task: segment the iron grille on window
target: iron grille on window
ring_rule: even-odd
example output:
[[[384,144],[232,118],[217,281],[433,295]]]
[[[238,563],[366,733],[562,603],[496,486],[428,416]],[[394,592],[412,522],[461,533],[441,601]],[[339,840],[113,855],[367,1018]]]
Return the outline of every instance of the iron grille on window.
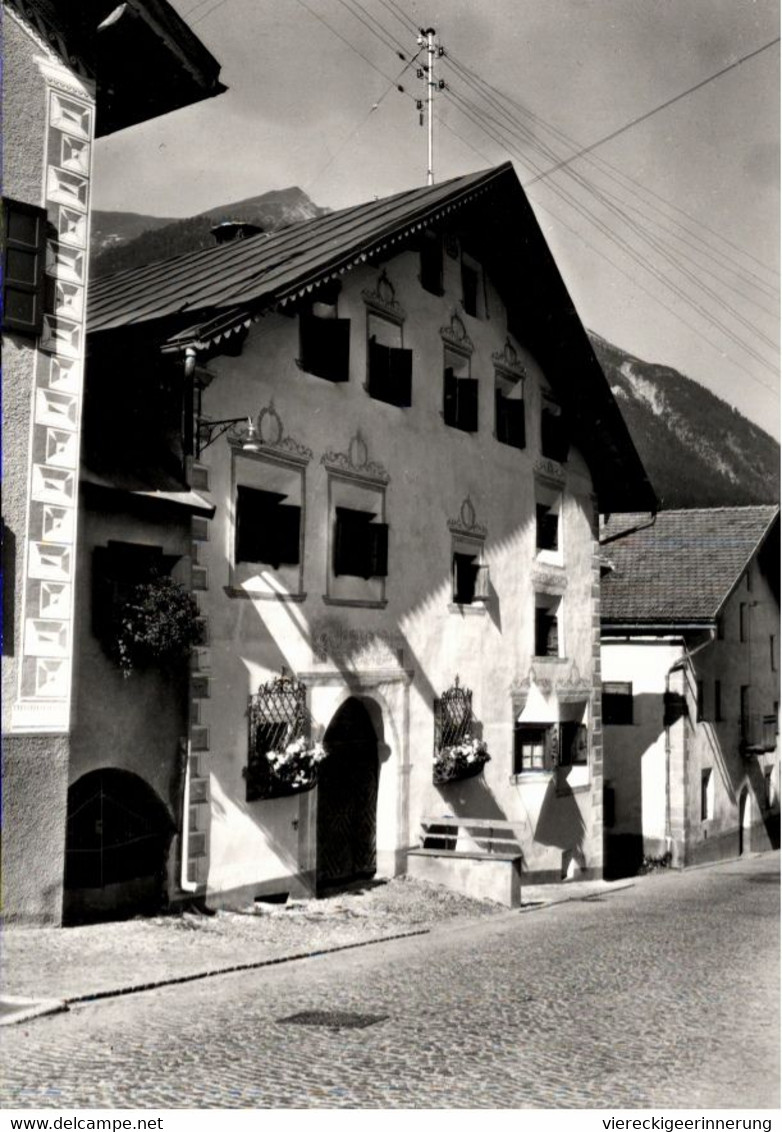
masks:
[[[453,685],[434,701],[435,735],[435,751],[437,752],[447,747],[456,746],[473,736],[472,690],[461,687],[457,675]]]
[[[283,750],[297,739],[310,737],[310,720],[306,705],[306,689],[304,684],[284,674],[258,687],[258,692],[249,698],[249,736],[248,763],[246,773],[247,801],[273,797],[290,791],[277,789],[266,755],[269,751]]]

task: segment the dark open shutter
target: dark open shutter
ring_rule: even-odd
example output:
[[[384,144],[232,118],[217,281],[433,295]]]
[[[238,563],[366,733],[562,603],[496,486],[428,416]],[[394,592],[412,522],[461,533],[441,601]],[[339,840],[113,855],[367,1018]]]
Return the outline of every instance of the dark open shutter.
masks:
[[[46,211],[41,208],[3,198],[4,225],[3,290],[3,328],[37,336],[42,331],[45,272]]]
[[[391,387],[390,372],[390,348],[377,342],[373,337],[369,342],[368,356],[369,360],[368,387],[371,396],[384,401],[388,400]]]
[[[273,522],[276,522],[277,529],[275,533],[276,553],[278,560],[274,565],[298,565],[300,561],[300,528],[301,510],[299,506],[280,504],[273,509]]]
[[[350,319],[324,319],[308,314],[301,314],[301,365],[305,371],[334,382],[346,382],[349,377],[349,355]]]
[[[457,381],[458,393],[457,427],[468,432],[476,432],[478,428],[478,379],[462,378]]]
[[[366,528],[368,539],[368,564],[369,568],[368,577],[386,577],[388,573],[388,525],[379,523],[372,523]]]
[[[409,407],[412,403],[412,365],[413,357],[412,350],[397,348],[392,348],[389,352],[390,387],[393,398],[393,403],[400,407]]]
[[[555,412],[544,407],[541,419],[541,449],[543,456],[561,462],[566,462],[569,449],[569,440],[565,423],[560,411]]]
[[[457,390],[458,382],[451,367],[446,367],[444,371],[444,419],[447,424],[455,427],[457,424]]]
[[[424,289],[435,295],[443,295],[442,277],[443,273],[443,250],[441,237],[427,233],[423,238],[421,246],[421,284]]]
[[[525,418],[525,408],[524,401],[519,399],[505,399],[504,408],[506,423],[506,443],[521,449],[525,447],[526,441]]]
[[[375,516],[371,513],[348,508],[336,507],[333,568],[335,576],[346,575],[366,578],[371,576],[369,524]]]

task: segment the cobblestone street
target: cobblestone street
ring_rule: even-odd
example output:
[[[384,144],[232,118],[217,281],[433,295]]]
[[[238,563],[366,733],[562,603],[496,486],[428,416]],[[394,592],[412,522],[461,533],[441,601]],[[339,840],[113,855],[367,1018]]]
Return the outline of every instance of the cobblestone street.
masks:
[[[428,935],[90,1004],[5,1030],[2,1100],[8,1108],[67,1107],[498,1107],[778,1107],[779,1101],[779,857],[775,854],[678,874],[652,876],[622,891],[520,913],[438,927]],[[301,1012],[340,1012],[330,1026],[284,1021]],[[376,1016],[363,1027],[345,1027],[346,1014]]]

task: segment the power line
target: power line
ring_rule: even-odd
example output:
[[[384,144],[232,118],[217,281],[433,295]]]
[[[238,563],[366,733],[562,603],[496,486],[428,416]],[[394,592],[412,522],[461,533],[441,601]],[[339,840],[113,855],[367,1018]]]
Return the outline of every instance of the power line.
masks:
[[[378,21],[374,19],[358,1],[354,0],[355,5],[364,15],[358,14],[347,0],[337,0],[347,11],[357,19],[388,48],[403,59],[407,59],[407,52],[399,42],[394,39]]]
[[[316,12],[311,9],[305,0],[296,0],[311,16],[317,19],[345,44],[349,49],[360,57],[371,67],[385,78],[387,82],[392,82],[393,80],[352,43]]]
[[[691,307],[707,322],[727,337],[741,350],[753,357],[768,369],[773,368],[732,330],[681,289],[679,285],[664,276],[631,245],[586,208],[568,192],[551,183],[549,187],[585,219],[598,228],[609,241],[615,244],[640,267],[652,274],[656,281],[670,290]],[[487,126],[468,106],[468,110],[460,109],[470,121],[495,141],[507,152],[513,153],[520,161],[533,163],[509,146],[507,140]],[[737,362],[737,366],[752,380],[766,388],[771,388]],[[714,346],[710,339],[706,338],[710,345]],[[454,92],[448,91],[452,99]],[[657,300],[668,309],[666,304]]]
[[[498,108],[499,112],[512,124],[504,127],[531,144],[550,159],[555,156],[554,151],[538,137],[530,132],[522,123],[495,99],[484,93],[481,89],[467,74],[461,76],[478,94],[493,106]],[[564,173],[578,181],[586,191],[598,196],[605,202],[608,196],[616,203],[616,207],[623,208],[629,207],[642,216],[645,221],[662,229],[660,222],[649,216],[640,206],[638,201],[634,201],[629,205],[605,189],[601,189],[583,175],[569,168],[564,169]],[[776,318],[776,312],[769,311],[765,306],[738,288],[732,280],[727,280],[711,271],[702,264],[698,264],[699,269],[708,275],[720,285],[735,293],[769,317]],[[668,241],[678,241],[697,253],[718,262],[710,251],[704,251],[692,242],[666,228],[663,233]],[[755,286],[765,294],[768,294],[768,289],[761,283],[755,283],[745,275],[734,261],[730,261],[732,270],[738,273],[744,282],[751,286]],[[590,157],[586,159],[594,164],[606,164],[599,159]],[[633,179],[623,175],[622,179],[638,187]],[[776,344],[765,338],[769,345],[776,353]],[[489,114],[490,119],[498,126],[502,125],[498,120]],[[629,223],[633,223],[627,214],[623,213],[625,220]],[[661,210],[652,205],[646,205],[661,214]],[[749,328],[763,336],[752,324]],[[724,305],[724,301],[717,295],[717,301]],[[693,276],[693,281],[700,286],[700,282]],[[666,216],[666,220],[669,224],[672,219]],[[483,113],[483,108],[473,107]],[[700,240],[708,247],[708,241]],[[551,132],[558,133],[552,126]],[[719,253],[723,258],[727,258],[723,253]],[[704,283],[704,289],[709,290]]]
[[[764,270],[776,278],[777,272],[723,235],[689,214],[674,202],[668,200],[645,184],[636,180],[603,158],[592,156],[586,160],[607,168],[638,190],[657,200],[738,253],[753,261]],[[462,73],[461,77],[476,89],[475,84],[495,94],[529,118],[537,127],[542,127],[570,147],[578,145],[572,138],[487,81],[461,61],[449,53],[447,57],[449,64]],[[742,269],[724,253],[720,252],[736,269],[749,273],[749,282],[773,298],[779,291],[763,281],[749,268]],[[509,115],[508,111],[491,95],[481,91],[481,95]],[[674,221],[708,246],[708,241],[694,233],[680,222]]]
[[[570,156],[552,168],[544,171],[528,183],[528,186],[550,175],[558,169],[614,139],[635,126],[646,120],[736,68],[780,42],[780,36],[767,43],[730,64],[682,92],[646,112],[607,135],[599,139]]]

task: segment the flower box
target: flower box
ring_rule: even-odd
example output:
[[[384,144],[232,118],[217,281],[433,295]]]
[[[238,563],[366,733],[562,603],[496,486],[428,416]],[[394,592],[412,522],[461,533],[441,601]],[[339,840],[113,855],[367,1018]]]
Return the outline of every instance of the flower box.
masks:
[[[272,750],[265,752],[253,767],[253,796],[259,798],[274,798],[288,796],[309,791],[317,785],[319,764],[326,758],[326,753],[321,744],[310,744],[304,737],[300,737],[279,750]]]
[[[435,754],[433,768],[433,785],[441,785],[469,778],[480,774],[484,766],[490,759],[485,742],[474,738],[468,738],[457,744],[440,748]]]

